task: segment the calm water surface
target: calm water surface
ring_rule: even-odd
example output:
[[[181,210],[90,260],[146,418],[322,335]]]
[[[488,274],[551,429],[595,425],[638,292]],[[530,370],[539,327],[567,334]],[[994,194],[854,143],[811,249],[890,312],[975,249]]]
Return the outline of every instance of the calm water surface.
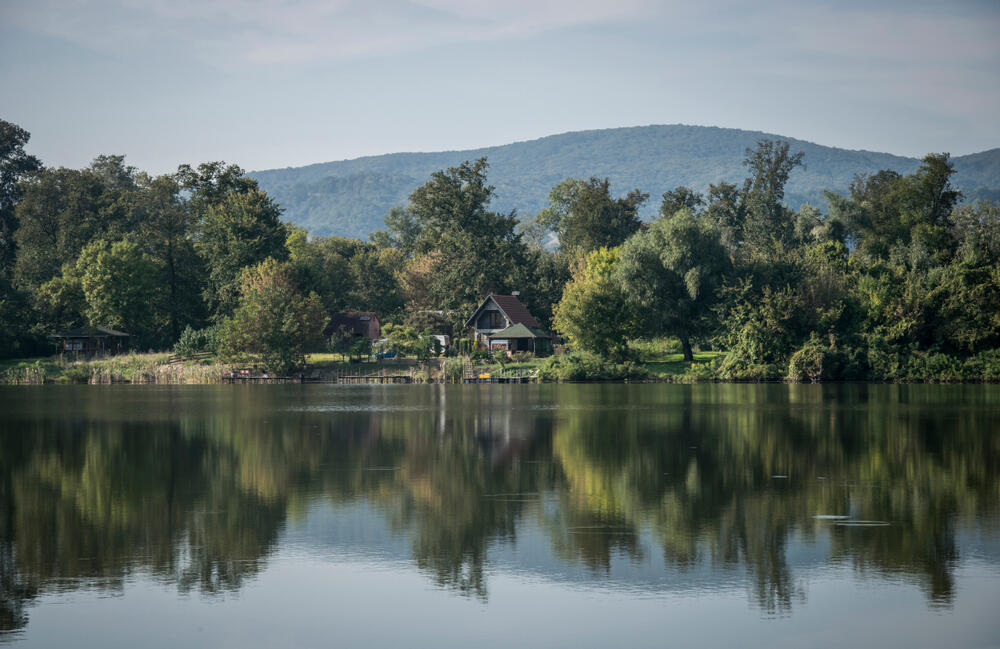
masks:
[[[0,643],[28,647],[404,647],[991,647],[1000,644],[1000,386],[529,385],[523,386],[60,386],[0,388]]]

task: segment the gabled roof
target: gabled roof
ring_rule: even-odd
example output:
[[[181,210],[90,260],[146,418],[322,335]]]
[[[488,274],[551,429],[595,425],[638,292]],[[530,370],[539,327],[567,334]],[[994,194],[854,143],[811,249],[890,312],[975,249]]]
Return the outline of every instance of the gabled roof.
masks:
[[[51,335],[52,338],[95,338],[118,337],[128,337],[129,334],[106,327],[99,327],[87,326],[58,332]]]
[[[500,339],[504,338],[509,339],[538,338],[550,339],[551,336],[538,329],[532,329],[523,324],[518,323],[499,331],[490,334],[489,339]]]
[[[539,328],[541,326],[537,321],[526,309],[516,296],[508,295],[496,295],[492,294],[487,296],[466,323],[466,326],[473,326],[476,318],[491,299],[512,324],[523,324],[529,327]]]

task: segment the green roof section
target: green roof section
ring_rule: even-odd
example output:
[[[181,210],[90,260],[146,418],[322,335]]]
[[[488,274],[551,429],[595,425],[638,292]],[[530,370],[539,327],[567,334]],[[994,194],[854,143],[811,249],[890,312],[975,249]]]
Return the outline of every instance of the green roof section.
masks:
[[[77,328],[58,332],[49,336],[53,338],[95,338],[118,337],[129,337],[128,333],[118,331],[108,327],[94,326],[85,326]]]
[[[538,329],[533,329],[523,324],[519,323],[488,335],[490,339],[519,339],[528,338],[551,339],[550,335]]]

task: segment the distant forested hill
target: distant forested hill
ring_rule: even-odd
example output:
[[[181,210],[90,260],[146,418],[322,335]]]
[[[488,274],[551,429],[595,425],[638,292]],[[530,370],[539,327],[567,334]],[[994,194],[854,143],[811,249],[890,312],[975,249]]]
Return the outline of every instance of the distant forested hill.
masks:
[[[805,169],[795,170],[787,187],[786,202],[796,209],[804,201],[823,207],[822,190],[845,191],[854,175],[890,168],[908,175],[918,168],[920,160],[881,153],[840,149],[761,132],[698,126],[671,125],[635,127],[565,133],[530,141],[473,150],[429,153],[400,153],[250,173],[285,209],[284,218],[317,234],[362,237],[383,226],[383,218],[391,206],[405,203],[409,194],[426,181],[432,172],[484,156],[490,161],[490,181],[498,189],[494,208],[505,212],[516,208],[520,214],[534,214],[544,207],[551,187],[569,177],[609,177],[616,195],[637,187],[652,196],[641,213],[654,214],[664,191],[683,184],[704,192],[710,182],[739,182],[746,176],[742,163],[746,149],[764,138],[788,140],[793,150],[805,152]],[[954,183],[965,191],[967,198],[1000,198],[1000,148],[954,158],[957,172]]]

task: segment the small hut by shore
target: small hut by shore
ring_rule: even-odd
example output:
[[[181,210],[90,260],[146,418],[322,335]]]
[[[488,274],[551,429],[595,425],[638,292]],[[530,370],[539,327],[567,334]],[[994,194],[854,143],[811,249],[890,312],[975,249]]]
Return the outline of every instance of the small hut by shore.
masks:
[[[88,326],[63,331],[52,334],[50,338],[55,339],[59,346],[58,353],[76,353],[84,356],[113,355],[122,353],[128,350],[129,334],[106,327]]]

